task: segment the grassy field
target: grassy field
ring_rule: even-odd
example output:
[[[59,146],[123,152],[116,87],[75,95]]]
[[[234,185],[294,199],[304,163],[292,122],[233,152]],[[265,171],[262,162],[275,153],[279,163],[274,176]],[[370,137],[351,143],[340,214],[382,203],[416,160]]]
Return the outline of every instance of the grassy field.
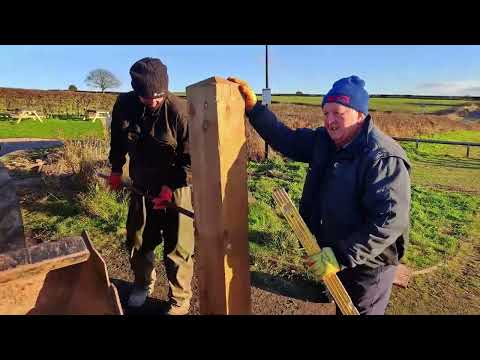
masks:
[[[480,129],[480,122],[475,122],[468,123],[444,116],[424,114],[375,112],[373,116],[375,124],[383,131],[392,136],[413,137],[444,132],[454,130],[469,130]],[[100,122],[94,123],[83,121],[78,118],[74,119],[64,116],[64,118],[49,119],[43,125],[33,120],[26,120],[17,125],[14,121],[0,120],[0,138],[22,138],[29,137],[33,138],[66,139],[75,139],[89,137],[103,137]],[[301,127],[315,127],[322,126],[324,117],[321,108],[317,106],[299,105],[282,103],[284,104],[272,104],[271,109],[285,124],[293,129]],[[248,159],[255,161],[263,160],[265,146],[264,142],[247,122],[247,143]],[[186,109],[186,103],[184,99],[181,103]]]
[[[469,233],[473,215],[480,207],[480,186],[476,180],[480,174],[480,153],[472,153],[471,159],[466,159],[461,151],[455,147],[443,147],[439,145],[422,145],[417,151],[413,144],[406,144],[406,148],[413,165],[412,176],[412,218],[411,243],[405,258],[407,264],[418,269],[433,265],[455,254],[458,247],[458,241]],[[287,225],[275,209],[271,195],[273,187],[282,186],[287,190],[297,205],[301,196],[307,165],[282,159],[277,156],[267,162],[249,162],[248,169],[249,174],[248,187],[256,201],[250,205],[249,214],[250,242],[252,255],[256,260],[254,269],[278,273],[291,273],[292,265],[301,266],[300,256],[302,252]],[[126,199],[104,191],[103,187],[97,181],[89,181],[96,186],[86,187],[78,199],[56,197],[48,198],[43,206],[26,213],[27,227],[37,232],[47,232],[52,235],[63,236],[78,232],[81,228],[85,228],[96,234],[98,238],[109,238],[122,233],[126,214]],[[437,138],[459,139],[475,141],[480,136],[480,132],[460,132],[443,135]],[[442,158],[433,162],[430,159]]]
[[[427,99],[399,98],[370,98],[369,103],[369,110],[380,111],[404,112],[411,113],[426,113],[430,114],[470,104],[471,103],[464,100]],[[272,103],[287,103],[311,105],[320,105],[322,100],[322,96],[293,96],[272,96]]]
[[[474,148],[470,149],[470,158],[465,157],[465,147],[434,144],[421,144],[417,150],[413,143],[402,143],[412,163],[412,201],[410,245],[403,261],[415,270],[424,269],[439,264],[447,264],[446,270],[427,278],[415,279],[411,289],[394,291],[389,313],[431,313],[460,311],[453,302],[440,308],[439,302],[431,300],[439,296],[438,287],[444,286],[461,295],[466,291],[477,292],[478,283],[471,279],[469,272],[479,270],[478,261],[472,257],[478,247],[478,235],[480,227],[480,149]],[[81,144],[70,143],[68,151],[61,155],[57,165],[51,164],[45,176],[45,185],[32,201],[25,201],[22,210],[26,231],[34,238],[52,239],[70,235],[77,235],[83,230],[88,230],[99,250],[122,246],[124,237],[128,195],[106,192],[103,183],[92,175],[92,168],[84,164],[89,161],[88,153],[95,153],[94,166],[104,172],[109,171],[105,160],[107,145],[98,151],[80,148]],[[311,279],[302,262],[303,251],[286,223],[275,209],[271,195],[273,187],[280,186],[286,188],[298,206],[308,165],[285,160],[276,156],[266,162],[248,162],[248,187],[255,200],[249,207],[249,239],[252,271],[258,271],[288,278],[297,277]],[[98,138],[102,133],[101,125],[80,121],[56,120],[57,126],[49,131],[57,130],[61,125],[70,131],[63,132],[63,136],[79,137],[93,130]],[[427,137],[456,141],[480,142],[480,131],[454,131]],[[28,119],[29,123],[14,124],[16,132],[7,136],[0,126],[2,137],[50,137],[45,133],[35,136],[17,133],[21,125],[28,124],[46,130],[45,125],[56,122],[51,120],[42,125]],[[29,154],[33,158],[45,155],[45,149]],[[468,307],[469,302],[465,300],[461,306]],[[161,256],[162,248],[158,247],[157,255]],[[470,264],[467,271],[463,264]],[[77,129],[89,129],[82,133]],[[1,125],[13,126],[0,121]]]
[[[125,235],[125,224],[128,206],[127,197],[122,194],[113,194],[97,187],[93,187],[87,191],[76,196],[58,193],[45,195],[45,198],[34,206],[25,206],[22,210],[22,215],[27,233],[34,238],[38,237],[53,240],[67,236],[78,236],[84,230],[88,231],[94,240],[95,246],[101,249],[105,246],[112,247],[119,247],[122,242],[118,239]]]
[[[393,315],[415,314],[424,315],[432,314],[441,315],[450,315],[454,314],[465,315],[480,315],[480,217],[477,213],[468,236],[462,239],[455,255],[427,274],[417,275],[412,278],[407,289],[394,287],[386,314]]]
[[[424,212],[415,202],[412,214],[414,225],[412,230],[413,240],[407,255],[407,260],[423,259],[431,259],[430,263],[442,265],[429,275],[419,275],[413,278],[408,289],[394,288],[391,301],[387,313],[392,314],[480,314],[480,308],[480,218],[480,150],[473,147],[470,152],[470,158],[466,158],[465,147],[434,144],[421,144],[417,150],[414,144],[402,144],[406,148],[413,164],[412,179],[414,183],[425,191],[416,195],[418,199],[430,205],[430,208],[424,207]],[[458,131],[431,136],[436,139],[460,141],[480,142],[480,131]],[[418,256],[427,250],[432,248],[435,252],[427,251],[427,256]]]
[[[405,263],[417,269],[431,266],[455,254],[460,240],[468,234],[476,211],[480,209],[480,186],[477,180],[480,173],[480,152],[471,153],[471,159],[466,159],[459,148],[430,145],[417,149],[409,143],[406,148],[413,165],[412,176],[412,217],[411,242],[405,258]],[[267,163],[250,163],[249,189],[258,201],[250,207],[250,222],[252,247],[254,251],[265,251],[270,248],[278,248],[277,244],[288,236],[282,232],[286,225],[276,214],[271,197],[272,189],[276,186],[284,186],[297,204],[300,197],[307,165],[275,159]],[[436,138],[447,138],[451,140],[464,140],[475,141],[480,136],[480,132],[460,132],[446,134]],[[440,156],[442,161],[431,164],[429,160]]]
[[[480,182],[478,178],[480,171],[480,147],[470,147],[470,158],[466,158],[466,147],[438,144],[430,144],[420,143],[417,151],[414,143],[402,143],[402,146],[408,151],[410,159],[414,162],[415,166],[412,172],[412,176],[414,183],[436,189],[469,193],[480,195]],[[442,134],[428,135],[428,139],[472,142],[480,143],[480,131],[455,131]]]
[[[46,119],[43,123],[30,119],[22,120],[18,125],[15,121],[7,120],[0,120],[0,138],[34,138],[57,139],[77,139],[91,137],[101,137],[103,134],[102,122],[98,120],[94,123],[88,121],[84,121],[80,119],[66,119],[66,120],[56,118]]]
[[[459,107],[468,105],[473,103],[478,104],[478,102],[466,100],[433,99],[399,98],[387,98],[371,97],[369,101],[369,109],[375,111],[386,111],[397,112],[434,114],[448,110],[454,110]],[[323,96],[280,95],[272,95],[272,103],[285,104],[315,105],[320,106]],[[185,92],[179,92],[174,94],[185,98]],[[262,99],[262,95],[257,95],[258,100]]]
[[[386,314],[480,314],[480,181],[480,150],[471,150],[469,159],[465,158],[465,148],[445,145],[423,144],[417,150],[414,144],[404,143],[413,167],[412,174],[412,204],[410,242],[406,255],[402,261],[416,271],[424,269],[433,271],[412,277],[409,287],[405,289],[394,287]],[[250,252],[255,260],[252,269],[288,277],[309,277],[301,263],[302,252],[298,247],[297,241],[288,230],[287,226],[274,209],[270,190],[276,186],[282,186],[289,190],[297,206],[306,169],[306,165],[274,159],[268,163],[250,163],[249,189],[258,201],[250,207],[249,219],[250,237]],[[437,139],[480,142],[480,131],[458,131],[432,136]]]

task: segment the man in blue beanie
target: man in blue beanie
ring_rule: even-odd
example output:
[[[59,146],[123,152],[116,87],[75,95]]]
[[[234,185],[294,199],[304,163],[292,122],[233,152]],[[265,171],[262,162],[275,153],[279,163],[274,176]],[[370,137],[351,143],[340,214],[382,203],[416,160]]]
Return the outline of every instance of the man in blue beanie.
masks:
[[[246,104],[246,114],[255,130],[277,151],[293,160],[309,163],[309,167],[300,204],[300,213],[322,249],[319,253],[308,258],[307,262],[319,279],[337,273],[361,315],[373,315],[384,314],[389,301],[396,269],[408,243],[410,203],[410,164],[404,151],[394,140],[375,127],[372,117],[368,113],[368,94],[365,88],[365,82],[356,75],[337,80],[323,99],[324,126],[314,129],[302,128],[294,130],[287,127],[266,107],[257,102],[255,94],[245,81],[234,78],[228,80],[238,83]]]

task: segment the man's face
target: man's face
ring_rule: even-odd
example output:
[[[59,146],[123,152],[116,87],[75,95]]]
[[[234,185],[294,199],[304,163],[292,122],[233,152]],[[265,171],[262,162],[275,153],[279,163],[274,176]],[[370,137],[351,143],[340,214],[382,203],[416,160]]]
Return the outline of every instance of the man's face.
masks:
[[[150,109],[156,109],[161,106],[165,98],[165,95],[162,95],[158,97],[145,97],[139,96],[140,101],[146,106]]]
[[[325,117],[325,127],[330,137],[338,147],[343,146],[350,142],[360,129],[363,122],[363,115],[355,110],[337,103],[326,103],[323,108],[323,110]]]

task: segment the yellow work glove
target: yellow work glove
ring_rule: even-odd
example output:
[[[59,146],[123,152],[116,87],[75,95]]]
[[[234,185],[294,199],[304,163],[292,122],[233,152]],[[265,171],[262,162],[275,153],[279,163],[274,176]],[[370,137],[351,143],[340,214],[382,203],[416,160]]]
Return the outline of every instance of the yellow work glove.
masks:
[[[247,112],[251,111],[254,106],[257,102],[257,98],[255,93],[254,92],[250,87],[246,81],[238,79],[234,77],[229,77],[226,79],[235,83],[239,84],[239,90],[243,97],[245,101],[245,108]]]
[[[314,273],[319,279],[330,276],[340,271],[340,267],[331,247],[325,247],[319,252],[311,256],[307,257],[307,262],[310,271]]]

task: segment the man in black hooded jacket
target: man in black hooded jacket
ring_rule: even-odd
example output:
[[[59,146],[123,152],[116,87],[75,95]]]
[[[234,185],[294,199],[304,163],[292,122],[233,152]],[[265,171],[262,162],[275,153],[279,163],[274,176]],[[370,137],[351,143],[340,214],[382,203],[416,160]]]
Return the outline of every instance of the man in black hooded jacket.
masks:
[[[130,252],[130,261],[135,278],[134,287],[127,302],[130,307],[139,307],[143,305],[148,295],[152,294],[156,277],[154,265],[154,250],[164,240],[164,260],[169,286],[169,308],[167,313],[173,315],[182,315],[188,313],[192,296],[191,283],[193,272],[193,253],[194,247],[193,220],[164,205],[165,202],[172,202],[181,207],[192,210],[190,182],[190,158],[188,146],[188,131],[187,120],[180,110],[177,98],[168,91],[168,78],[167,67],[157,58],[144,58],[134,63],[130,70],[133,91],[119,95],[112,111],[110,162],[111,166],[111,174],[108,181],[111,190],[120,189],[122,172],[127,152],[129,156],[129,175],[135,187],[146,195],[131,194],[127,223],[127,246]]]

